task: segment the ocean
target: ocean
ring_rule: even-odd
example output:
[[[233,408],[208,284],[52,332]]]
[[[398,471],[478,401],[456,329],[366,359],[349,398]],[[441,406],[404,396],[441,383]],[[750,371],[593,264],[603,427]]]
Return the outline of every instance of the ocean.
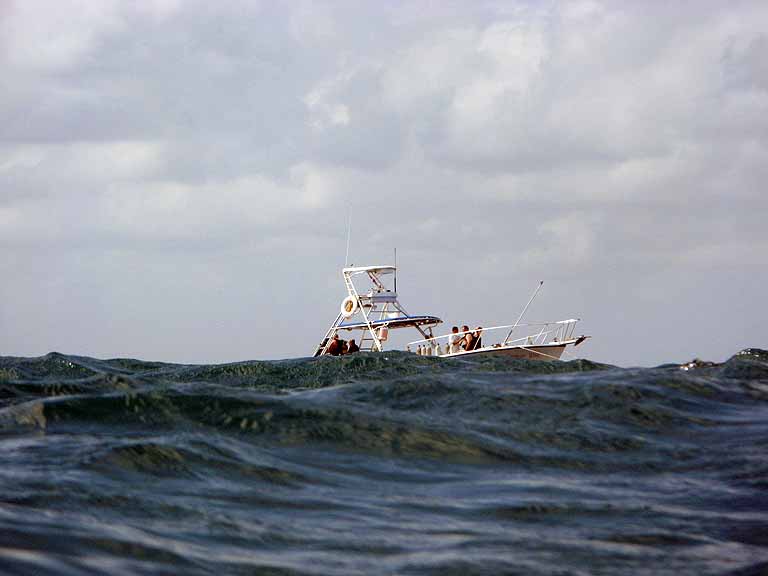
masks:
[[[513,574],[528,575],[768,575],[768,352],[749,348],[719,365],[700,361],[647,368],[622,368],[581,360],[554,362],[482,357],[440,359],[399,352],[216,365],[183,365],[127,359],[104,360],[53,353],[37,358],[0,357],[0,573],[31,575],[147,574],[252,575],[416,574],[431,575]]]

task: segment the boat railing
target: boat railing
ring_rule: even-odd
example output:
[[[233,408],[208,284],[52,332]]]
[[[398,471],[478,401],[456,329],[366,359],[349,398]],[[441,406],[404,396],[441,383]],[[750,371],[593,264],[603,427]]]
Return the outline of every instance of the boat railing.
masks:
[[[575,327],[579,319],[564,320],[548,322],[524,323],[481,328],[481,346],[473,350],[490,350],[504,346],[534,346],[572,341]],[[479,329],[475,328],[467,331],[452,333],[425,339],[418,340],[408,343],[407,349],[423,355],[441,356],[465,352],[465,350],[456,345],[451,346],[452,338],[462,339],[469,333],[477,333]],[[521,332],[525,335],[513,337]]]

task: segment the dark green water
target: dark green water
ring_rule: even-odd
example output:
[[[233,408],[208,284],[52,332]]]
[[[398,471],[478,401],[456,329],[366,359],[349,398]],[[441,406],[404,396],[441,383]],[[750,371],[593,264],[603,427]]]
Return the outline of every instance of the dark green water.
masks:
[[[125,359],[105,360],[52,354],[39,358],[0,357],[0,574],[625,574],[768,574],[768,351],[746,350],[723,364],[624,369],[581,361],[557,363],[481,358],[451,361],[399,353],[208,366],[176,365]]]

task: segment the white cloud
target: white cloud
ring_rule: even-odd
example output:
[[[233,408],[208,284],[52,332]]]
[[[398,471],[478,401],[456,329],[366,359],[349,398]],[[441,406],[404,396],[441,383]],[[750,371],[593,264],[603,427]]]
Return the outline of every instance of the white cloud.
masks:
[[[338,32],[333,14],[328,6],[315,2],[300,1],[295,3],[290,14],[290,28],[293,38],[301,43],[312,45],[330,41]]]
[[[171,17],[179,12],[184,4],[184,0],[143,0],[142,2],[134,3],[127,3],[128,8],[141,15],[147,15],[156,22],[161,22]]]
[[[4,225],[0,233],[0,239],[12,244],[18,241],[24,244],[61,240],[65,241],[94,234],[106,246],[123,243],[125,237],[141,242],[151,239],[170,239],[233,238],[240,234],[263,230],[279,230],[283,221],[326,208],[336,197],[335,177],[332,172],[307,164],[294,166],[289,181],[283,182],[259,175],[204,183],[187,183],[157,180],[110,179],[104,178],[81,192],[81,197],[65,187],[59,191],[60,198],[53,200],[45,198],[29,199],[7,208],[1,213]]]
[[[566,266],[571,266],[575,267],[589,262],[592,256],[595,232],[597,226],[596,217],[586,215],[582,213],[573,213],[560,217],[545,221],[537,227],[538,236],[536,241],[543,244],[546,248],[536,248],[529,253],[531,257],[545,265]]]
[[[324,80],[314,87],[304,96],[303,101],[310,115],[309,124],[314,130],[321,131],[330,126],[347,126],[350,122],[350,111],[347,105],[339,101],[340,95],[354,77],[354,71],[350,69]]]
[[[419,113],[424,107],[440,105],[440,100],[463,84],[463,78],[470,70],[473,47],[477,34],[475,30],[467,28],[454,28],[432,32],[424,39],[396,52],[384,66],[381,81],[384,102],[398,110],[405,113]]]
[[[105,35],[116,31],[121,25],[119,1],[113,0],[93,2],[86,0],[59,1],[54,3],[36,0],[15,3],[0,22],[2,58],[10,66],[28,71],[51,71],[72,69],[95,50],[100,39]]]
[[[45,155],[41,147],[31,146],[6,146],[0,148],[0,174],[7,173],[17,170],[22,171],[26,171],[31,170],[39,166],[43,160]]]
[[[162,142],[144,141],[114,141],[110,142],[78,142],[58,144],[27,144],[16,146],[0,146],[0,183],[5,184],[0,191],[0,204],[24,197],[67,195],[76,197],[102,190],[109,184],[126,180],[143,181],[159,173],[164,165],[166,144]]]
[[[350,116],[349,109],[346,105],[340,104],[336,104],[333,108],[330,115],[330,120],[332,124],[337,125],[346,125],[350,123]]]

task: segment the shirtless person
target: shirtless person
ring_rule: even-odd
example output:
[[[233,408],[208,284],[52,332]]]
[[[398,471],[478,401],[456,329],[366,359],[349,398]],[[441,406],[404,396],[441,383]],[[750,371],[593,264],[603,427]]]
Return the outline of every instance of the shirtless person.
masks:
[[[360,351],[360,350],[354,339],[350,339],[348,344],[348,348],[346,353],[349,354],[355,353]]]
[[[451,331],[451,335],[448,341],[449,349],[449,353],[455,353],[459,351],[459,347],[461,338],[458,334],[458,326],[453,326]]]
[[[334,334],[334,335],[326,353],[333,356],[338,356],[342,354],[342,344],[340,340],[338,334]]]

